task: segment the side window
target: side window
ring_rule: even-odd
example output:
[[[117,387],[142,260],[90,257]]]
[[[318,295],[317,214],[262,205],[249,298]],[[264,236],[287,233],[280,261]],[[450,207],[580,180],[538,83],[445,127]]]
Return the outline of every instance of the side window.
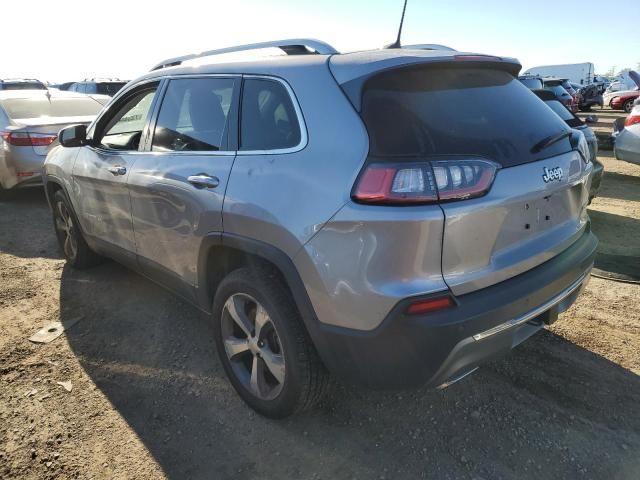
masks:
[[[95,94],[96,92],[96,84],[88,83],[86,84],[85,85],[85,93],[90,94]]]
[[[157,86],[141,90],[126,98],[124,104],[115,105],[116,110],[114,115],[110,117],[102,130],[103,134],[97,138],[99,144],[105,148],[130,151],[138,149],[143,130],[150,110]]]
[[[171,80],[167,89],[160,109],[152,143],[152,151],[210,151],[225,150],[227,146],[227,136],[229,128],[229,114],[232,102],[235,79],[227,78],[203,77]]]
[[[241,116],[240,143],[239,149],[245,151],[282,149],[294,147],[300,143],[301,137],[300,125],[291,99],[287,90],[280,82],[274,80],[250,78],[244,80]]]

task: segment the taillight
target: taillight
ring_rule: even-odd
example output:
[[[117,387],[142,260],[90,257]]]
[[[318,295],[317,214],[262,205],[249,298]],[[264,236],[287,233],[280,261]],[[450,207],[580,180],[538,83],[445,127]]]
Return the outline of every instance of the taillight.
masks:
[[[493,182],[499,165],[487,160],[470,159],[466,160],[449,160],[414,163],[372,163],[366,166],[355,186],[351,197],[356,201],[362,203],[392,205],[424,204],[473,198],[485,195]]]
[[[55,135],[35,133],[21,132],[0,132],[0,135],[6,143],[16,146],[48,146],[56,140],[57,136]]]
[[[626,118],[624,122],[625,127],[627,127],[636,124],[640,124],[640,114],[636,115],[631,115]]]

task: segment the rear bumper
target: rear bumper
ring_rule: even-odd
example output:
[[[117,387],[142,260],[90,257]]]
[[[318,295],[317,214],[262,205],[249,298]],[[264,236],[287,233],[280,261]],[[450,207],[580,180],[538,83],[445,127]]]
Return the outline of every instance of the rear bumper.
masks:
[[[433,387],[445,385],[470,372],[487,360],[503,355],[541,329],[545,323],[550,323],[573,303],[588,280],[597,249],[597,239],[589,230],[565,251],[547,262],[518,276],[487,288],[457,297],[457,306],[437,313],[410,316],[405,313],[407,304],[415,298],[405,300],[396,305],[381,325],[373,331],[364,332],[329,326],[321,326],[311,332],[319,352],[329,369],[338,375],[351,381],[375,388],[400,388],[426,384]]]
[[[616,159],[638,164],[640,164],[640,128],[636,124],[630,127],[626,127],[617,134],[614,145],[614,154]]]

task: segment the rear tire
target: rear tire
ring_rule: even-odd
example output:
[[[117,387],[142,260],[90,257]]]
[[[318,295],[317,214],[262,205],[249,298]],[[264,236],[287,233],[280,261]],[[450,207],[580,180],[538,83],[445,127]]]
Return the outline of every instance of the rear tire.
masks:
[[[635,100],[636,99],[630,99],[632,100],[627,100],[623,105],[623,109],[625,112],[626,113],[630,113],[633,108],[633,104]]]
[[[219,357],[231,383],[242,399],[253,409],[264,416],[272,418],[282,418],[310,408],[326,395],[329,386],[330,378],[311,341],[289,291],[276,274],[263,270],[244,268],[231,272],[223,279],[216,293],[213,306],[214,333]]]
[[[53,217],[54,228],[60,249],[68,264],[77,269],[84,269],[95,265],[101,262],[102,258],[89,247],[84,239],[79,227],[79,223],[65,195],[62,190],[57,190],[52,197]]]

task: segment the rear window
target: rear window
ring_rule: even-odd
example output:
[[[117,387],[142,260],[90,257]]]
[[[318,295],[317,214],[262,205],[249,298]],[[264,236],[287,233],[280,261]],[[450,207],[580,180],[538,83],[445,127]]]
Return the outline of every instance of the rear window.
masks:
[[[571,147],[569,140],[558,142],[536,154],[531,153],[532,147],[545,138],[567,130],[567,125],[517,79],[507,72],[496,69],[422,66],[424,67],[388,71],[369,79],[364,86],[362,101],[362,116],[370,135],[370,155],[385,157],[424,157],[448,155],[482,157],[499,162],[502,166],[511,166],[530,162],[569,151]]]
[[[25,119],[45,117],[54,117],[87,116],[96,115],[101,109],[103,105],[89,97],[83,98],[57,98],[53,97],[50,99],[44,96],[36,98],[19,98],[5,99],[0,101],[2,106],[10,118],[17,119]]]
[[[563,120],[571,127],[574,128],[582,125],[582,121],[570,112],[563,104],[556,100],[549,100],[544,102]]]
[[[560,97],[565,96],[570,96],[566,89],[565,89],[560,85],[552,85],[550,86],[546,86],[545,88],[555,93],[556,95]]]
[[[541,79],[535,78],[523,78],[519,81],[528,88],[531,89],[538,89],[543,88],[543,84]]]

